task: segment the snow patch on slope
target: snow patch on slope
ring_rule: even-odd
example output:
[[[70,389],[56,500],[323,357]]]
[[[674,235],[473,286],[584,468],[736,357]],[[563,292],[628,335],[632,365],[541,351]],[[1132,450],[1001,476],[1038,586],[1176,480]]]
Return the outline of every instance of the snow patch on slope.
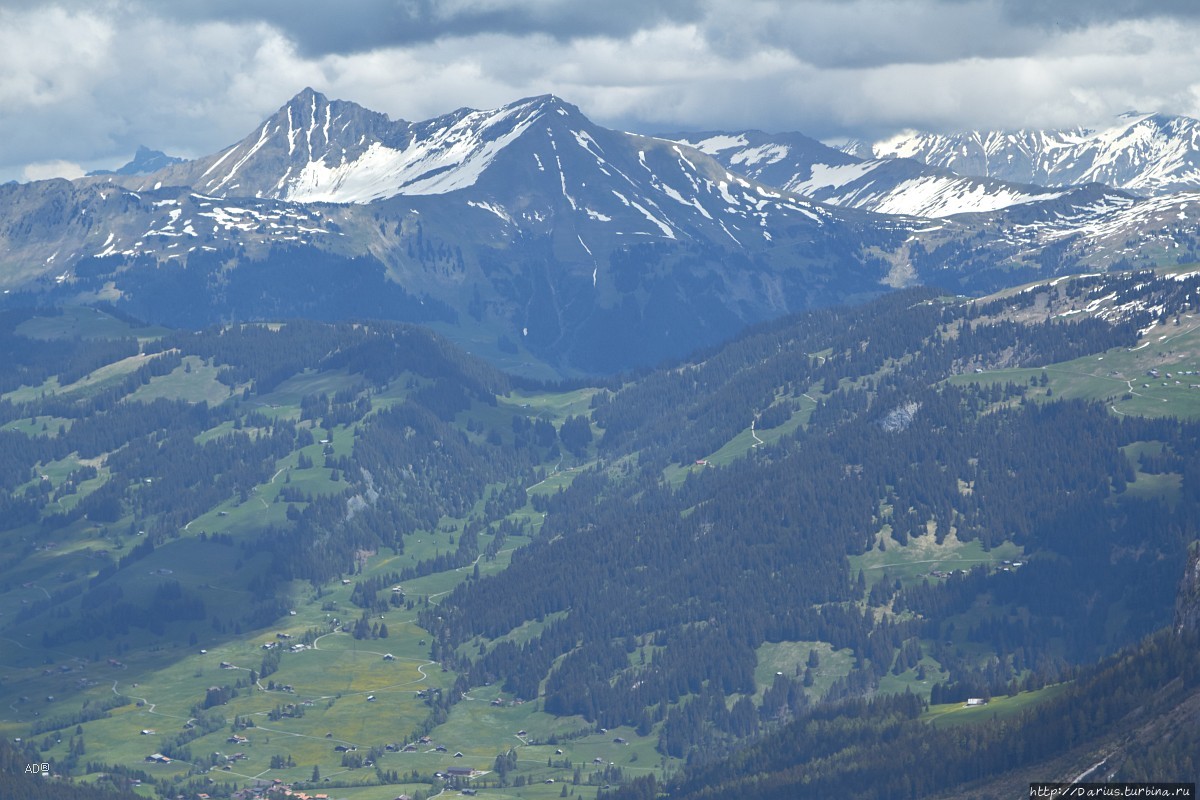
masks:
[[[308,162],[294,179],[289,181],[282,194],[284,199],[295,202],[365,203],[392,196],[442,194],[472,186],[498,153],[524,133],[536,116],[527,106],[492,112],[472,112],[427,139],[417,139],[401,150],[376,142],[355,160],[329,165],[325,158]],[[510,125],[493,137],[486,136],[506,124]]]

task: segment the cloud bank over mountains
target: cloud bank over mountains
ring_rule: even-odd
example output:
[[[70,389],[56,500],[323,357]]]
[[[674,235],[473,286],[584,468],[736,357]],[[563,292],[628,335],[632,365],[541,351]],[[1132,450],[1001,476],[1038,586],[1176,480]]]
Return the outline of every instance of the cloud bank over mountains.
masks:
[[[35,3],[0,1],[0,134],[8,144],[0,160],[0,179],[27,179],[120,165],[142,143],[178,155],[197,156],[224,148],[306,84],[403,119],[424,119],[458,107],[492,108],[524,96],[554,92],[605,125],[640,131],[749,128],[798,130],[817,137],[880,138],[908,128],[947,132],[975,128],[1106,126],[1119,112],[1134,109],[1200,116],[1200,81],[1195,74],[1195,42],[1200,36],[1200,11],[1193,3],[1136,1],[1039,3],[1032,0],[800,0],[623,0],[601,6],[560,0],[369,0],[353,3],[211,0]]]

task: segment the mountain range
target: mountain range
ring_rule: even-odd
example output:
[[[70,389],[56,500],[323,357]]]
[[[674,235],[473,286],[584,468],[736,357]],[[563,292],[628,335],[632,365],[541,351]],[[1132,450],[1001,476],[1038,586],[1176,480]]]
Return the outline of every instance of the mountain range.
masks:
[[[910,158],[962,174],[1055,187],[1097,182],[1145,196],[1190,190],[1200,187],[1200,122],[1189,117],[1131,112],[1120,116],[1118,123],[1101,130],[1084,129],[1001,131],[975,131],[954,135],[907,133],[877,143],[870,148],[871,158]]]
[[[991,290],[1051,273],[1176,260],[1196,252],[1194,200],[1185,168],[1194,125],[1184,118],[1140,117],[1123,134],[1044,133],[1019,139],[1062,151],[1067,140],[1109,148],[1068,159],[1028,156],[1039,169],[970,175],[968,162],[941,155],[959,146],[947,138],[895,143],[863,159],[798,134],[738,132],[646,136],[605,129],[559,98],[547,94],[486,111],[463,109],[423,122],[405,122],[305,88],[238,143],[206,157],[182,162],[147,150],[114,174],[0,186],[0,287],[14,300],[35,295],[51,302],[105,301],[152,322],[196,327],[222,320],[308,316],[332,319],[368,316],[423,322],[506,368],[543,376],[607,372],[679,357],[698,346],[713,345],[748,325],[801,309],[853,300],[914,283],[933,283],[958,293]],[[1150,184],[1161,190],[1151,198],[1136,193]]]
[[[79,178],[0,186],[0,192],[0,794],[43,798],[397,796],[512,792],[535,799],[587,793],[603,800],[994,798],[1024,794],[1033,781],[1195,781],[1200,744],[1200,346],[1197,187],[1080,170],[1080,183],[983,174],[890,152],[848,153],[799,134],[723,131],[646,136],[607,129],[551,94],[409,123],[306,89],[226,149],[189,161],[143,147],[124,168]],[[1141,174],[1185,174],[1141,150]],[[1108,162],[1133,164],[1131,144]],[[1066,141],[1045,130],[1025,142]]]

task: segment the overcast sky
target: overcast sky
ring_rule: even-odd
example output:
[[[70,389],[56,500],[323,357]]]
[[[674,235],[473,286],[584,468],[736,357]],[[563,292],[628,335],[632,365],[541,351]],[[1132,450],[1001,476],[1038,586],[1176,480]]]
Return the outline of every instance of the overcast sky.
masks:
[[[1117,113],[1133,109],[1200,116],[1200,3],[1189,0],[612,0],[158,0],[0,0],[0,180],[78,175],[83,169],[120,166],[140,143],[188,158],[214,152],[240,139],[305,86],[406,120],[424,119],[465,106],[488,108],[549,91],[569,100],[599,124],[642,132],[752,128],[803,132],[818,138],[881,138],[905,129],[947,131],[980,128],[1106,126]]]

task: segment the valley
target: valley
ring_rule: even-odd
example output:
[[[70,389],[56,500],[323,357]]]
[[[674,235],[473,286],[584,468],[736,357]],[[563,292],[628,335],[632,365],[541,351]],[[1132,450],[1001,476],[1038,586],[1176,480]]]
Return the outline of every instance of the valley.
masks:
[[[1163,115],[1124,115],[1108,129],[913,134],[839,150],[798,133],[716,131],[649,136],[601,126],[552,93],[411,123],[305,88],[230,145],[189,160],[142,148],[126,168],[0,185],[0,787],[22,800],[226,799],[419,800],[447,796],[637,800],[999,797],[1036,780],[1070,780],[1102,764],[1105,780],[1196,780],[1196,734],[1186,715],[1200,705],[1195,625],[1200,527],[1200,331],[1195,120]]]
[[[821,310],[760,325],[727,344],[667,368],[600,381],[543,384],[507,376],[423,329],[391,322],[238,324],[189,332],[148,326],[104,306],[4,313],[5,352],[18,356],[0,394],[4,531],[0,576],[0,733],[78,780],[160,798],[187,791],[218,797],[279,781],[313,794],[372,800],[473,790],[497,798],[633,791],[651,778],[681,794],[746,744],[765,747],[822,714],[874,719],[857,698],[873,698],[933,732],[945,721],[986,727],[1087,689],[1092,664],[1170,624],[1176,587],[1195,527],[1195,408],[1183,375],[1195,369],[1195,273],[1183,268],[1044,282],[976,300],[911,289],[865,305]],[[987,713],[955,711],[974,696],[996,697]]]

